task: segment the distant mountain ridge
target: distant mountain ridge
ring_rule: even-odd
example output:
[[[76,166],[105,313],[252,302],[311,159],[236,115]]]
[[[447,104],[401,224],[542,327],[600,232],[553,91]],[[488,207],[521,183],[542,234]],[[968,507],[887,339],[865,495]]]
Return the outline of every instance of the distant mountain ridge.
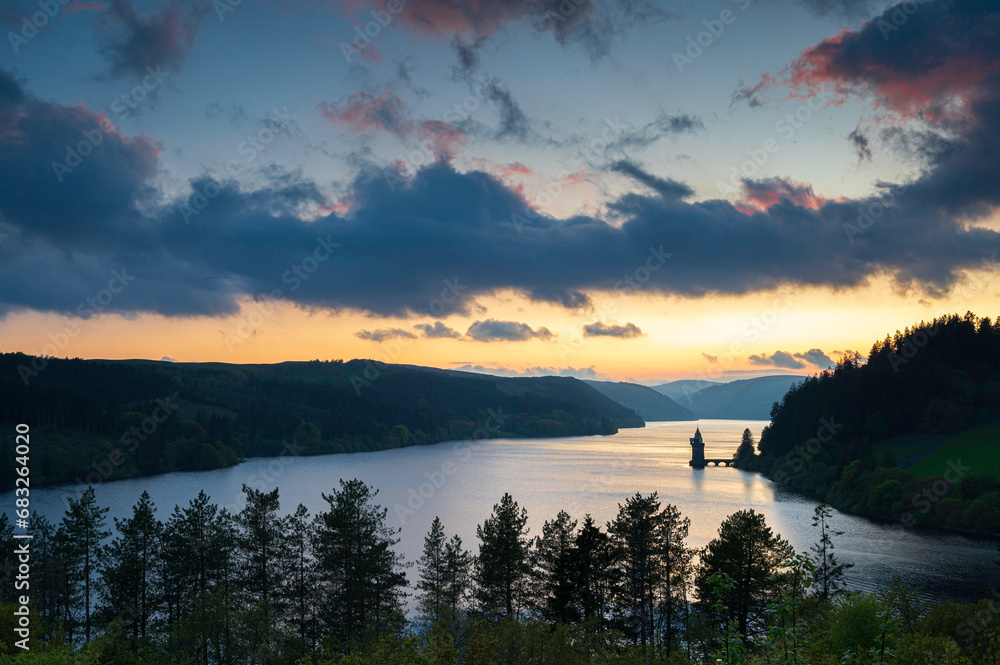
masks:
[[[679,403],[680,401],[705,388],[715,385],[719,385],[721,382],[697,379],[684,379],[653,386],[652,388],[662,394]]]
[[[776,375],[748,379],[744,379],[706,387],[685,397],[677,399],[678,404],[691,410],[698,418],[721,419],[769,420],[773,404],[780,401],[792,386],[803,381],[806,377],[794,375]]]
[[[608,398],[634,411],[646,421],[681,421],[697,419],[691,411],[668,397],[651,388],[632,383],[604,381],[585,380],[584,382]]]

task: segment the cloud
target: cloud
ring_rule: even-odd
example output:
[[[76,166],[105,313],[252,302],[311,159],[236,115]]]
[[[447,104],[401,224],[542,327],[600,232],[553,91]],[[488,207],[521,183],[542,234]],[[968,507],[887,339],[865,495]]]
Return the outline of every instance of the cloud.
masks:
[[[767,354],[751,355],[748,359],[751,364],[761,366],[770,366],[789,369],[801,369],[808,365],[812,365],[822,369],[825,369],[835,364],[833,360],[819,348],[813,348],[808,351],[794,354],[784,351],[777,351],[769,356]]]
[[[513,321],[502,321],[494,319],[488,319],[481,321],[477,320],[470,326],[466,334],[471,339],[481,342],[508,341],[526,341],[532,339],[548,340],[554,336],[546,327],[541,327],[536,330],[532,328],[527,324]]]
[[[177,70],[189,55],[202,21],[211,8],[211,4],[195,0],[168,0],[162,10],[156,15],[144,16],[137,13],[131,0],[111,0],[109,11],[102,14],[103,28],[98,35],[102,52],[110,61],[112,76],[145,77],[148,69]]]
[[[790,178],[771,177],[757,180],[743,179],[744,196],[736,206],[749,213],[766,211],[773,206],[782,202],[814,210],[818,210],[829,201],[823,197],[815,194],[811,185],[795,181]]]
[[[356,132],[375,130],[386,132],[407,139],[415,130],[415,126],[410,117],[406,102],[394,91],[387,90],[380,94],[376,94],[365,91],[359,91],[349,96],[346,101],[335,103],[322,102],[319,106],[321,114],[329,121],[347,127]]]
[[[539,213],[519,226],[510,221],[529,207],[523,195],[496,175],[479,171],[461,172],[445,161],[431,163],[403,179],[396,170],[364,162],[341,190],[351,209],[334,207],[315,180],[268,165],[254,187],[200,176],[181,183],[181,193],[165,188],[158,140],[147,136],[128,137],[91,110],[39,100],[10,74],[0,73],[0,232],[7,235],[0,247],[0,315],[20,308],[78,315],[78,305],[107,286],[111,270],[129,269],[137,278],[102,311],[126,314],[154,312],[168,316],[229,315],[247,300],[280,296],[296,306],[427,318],[447,279],[463,287],[450,295],[449,312],[471,313],[476,298],[510,290],[534,301],[586,308],[590,293],[620,289],[625,277],[649,271],[639,288],[645,296],[739,295],[787,286],[859,287],[875,276],[887,276],[917,297],[938,297],[1000,247],[1000,234],[981,223],[1000,203],[1000,81],[983,78],[965,106],[970,121],[956,124],[938,148],[927,142],[923,168],[913,179],[870,196],[812,204],[794,197],[750,215],[724,200],[684,201],[641,189],[605,202],[611,218],[593,213],[560,217]],[[936,42],[920,36],[919,13],[889,39]],[[318,252],[325,258],[305,281],[288,272]],[[867,65],[856,76],[864,83],[879,60],[862,50]],[[881,214],[859,234],[857,224],[877,204]],[[940,50],[940,55],[968,61],[963,46]],[[101,139],[81,158],[76,151],[88,135]],[[69,172],[53,173],[53,163],[74,162]],[[933,5],[938,16],[949,8],[967,14],[963,6]],[[951,67],[916,59],[911,68]],[[986,6],[981,19],[995,22],[998,12]],[[946,32],[959,19],[942,22]],[[341,246],[329,253],[323,243]]]
[[[790,353],[783,351],[777,351],[769,357],[767,354],[755,355],[751,355],[748,359],[750,364],[762,366],[771,366],[792,369],[800,369],[806,366],[802,361],[798,360]]]
[[[321,102],[318,107],[321,114],[327,120],[356,132],[379,131],[391,134],[402,141],[429,142],[436,159],[451,159],[468,137],[465,132],[446,122],[413,118],[406,102],[394,91],[387,90],[379,94],[362,91],[352,94],[345,100],[335,103]]]
[[[577,368],[569,367],[563,368],[545,367],[539,366],[518,370],[506,367],[491,367],[475,364],[465,363],[454,368],[455,370],[472,372],[504,377],[529,377],[552,376],[571,377],[586,380],[602,380],[608,378],[593,367]]]
[[[527,116],[510,92],[495,79],[491,79],[487,84],[484,91],[487,99],[496,105],[499,118],[499,126],[494,136],[497,141],[512,138],[524,142],[534,133],[529,120]]]
[[[835,364],[835,362],[826,354],[821,350],[817,348],[813,348],[803,353],[796,353],[795,357],[820,368],[825,369]]]
[[[694,191],[689,186],[671,179],[664,179],[651,174],[629,161],[621,160],[610,165],[609,170],[628,176],[655,191],[666,200],[681,199],[694,195]]]
[[[869,140],[865,134],[859,128],[855,128],[848,136],[848,140],[856,151],[859,161],[871,161],[872,157],[872,153]]]
[[[404,10],[394,17],[403,28],[433,38],[450,37],[459,58],[459,70],[470,70],[478,60],[477,52],[487,39],[509,26],[526,25],[538,32],[552,34],[561,46],[579,46],[593,61],[608,55],[613,44],[627,32],[639,26],[652,24],[676,17],[649,0],[620,0],[600,3],[590,0],[476,0],[468,2],[457,2],[453,0],[408,0]],[[387,10],[389,0],[380,0],[381,7]]]
[[[970,107],[976,101],[992,97],[996,87],[995,78],[1000,71],[1000,41],[996,37],[996,3],[991,0],[957,2],[937,1],[919,3],[903,2],[891,6],[856,30],[848,29],[807,49],[778,76],[765,76],[757,86],[741,91],[742,99],[768,88],[778,86],[790,88],[794,96],[811,97],[823,91],[831,92],[842,99],[854,95],[872,100],[876,106],[905,118],[917,118],[934,123],[968,120]]]
[[[618,133],[616,137],[608,143],[605,152],[610,155],[622,153],[626,154],[630,150],[643,150],[666,138],[677,137],[686,134],[693,134],[705,129],[703,122],[699,117],[693,115],[681,113],[671,115],[661,108],[653,120],[638,128],[626,128]]]
[[[429,324],[416,324],[414,328],[421,331],[424,337],[430,339],[444,339],[448,338],[455,339],[462,339],[462,334],[440,321],[436,321],[433,325]]]
[[[388,329],[366,330],[362,330],[355,333],[355,336],[363,340],[381,342],[392,339],[404,338],[409,339],[417,339],[416,335],[408,331],[398,328],[386,328]]]
[[[633,323],[626,323],[625,325],[613,324],[606,324],[602,322],[596,322],[592,324],[588,324],[583,327],[583,334],[587,337],[611,337],[624,339],[637,338],[645,335],[640,328]]]

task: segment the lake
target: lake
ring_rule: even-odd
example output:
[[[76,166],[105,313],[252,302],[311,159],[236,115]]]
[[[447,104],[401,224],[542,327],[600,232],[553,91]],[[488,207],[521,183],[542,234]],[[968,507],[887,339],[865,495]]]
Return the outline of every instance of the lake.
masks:
[[[110,508],[109,517],[126,517],[144,489],[158,506],[158,516],[165,521],[175,504],[185,504],[203,488],[217,504],[238,511],[242,505],[242,484],[268,491],[278,486],[283,512],[290,512],[301,502],[314,514],[326,506],[320,495],[338,485],[338,479],[359,478],[379,489],[378,502],[389,510],[388,523],[402,529],[397,549],[413,562],[420,556],[424,537],[435,515],[440,516],[448,535],[458,532],[467,547],[476,552],[476,525],[483,521],[506,490],[528,511],[531,536],[540,534],[542,523],[564,508],[577,520],[589,513],[601,524],[615,517],[618,505],[635,492],[658,492],[662,502],[675,504],[691,521],[689,545],[700,547],[711,541],[724,517],[740,509],[753,508],[765,515],[768,524],[802,552],[819,537],[810,523],[815,502],[783,491],[761,475],[723,467],[691,470],[689,440],[698,424],[706,442],[705,457],[731,457],[746,426],[758,437],[765,421],[703,420],[696,422],[649,423],[644,429],[624,429],[614,436],[452,442],[371,453],[253,459],[231,468],[213,471],[178,473],[106,483],[95,488],[98,504]],[[839,559],[855,564],[847,575],[851,588],[870,590],[888,582],[897,572],[910,585],[925,585],[928,597],[975,597],[986,587],[1000,583],[995,542],[951,534],[898,528],[835,512],[831,526],[845,533],[834,540]],[[68,496],[79,496],[86,487],[60,486],[31,492],[32,507],[56,523],[62,518]],[[3,501],[13,507],[13,493],[7,493]],[[415,567],[407,572],[413,581]]]

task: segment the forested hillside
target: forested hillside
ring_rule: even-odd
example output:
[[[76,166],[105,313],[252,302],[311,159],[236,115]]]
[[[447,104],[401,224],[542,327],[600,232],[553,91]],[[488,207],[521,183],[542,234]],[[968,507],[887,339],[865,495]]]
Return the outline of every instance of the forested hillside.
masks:
[[[738,462],[744,468],[762,470],[778,482],[810,495],[821,495],[839,509],[899,522],[905,526],[924,524],[987,532],[1000,532],[996,475],[1000,457],[1000,323],[968,313],[964,316],[952,315],[921,323],[874,344],[867,358],[856,356],[844,358],[833,371],[826,371],[792,388],[771,411],[771,424],[762,431],[758,456],[747,456]]]
[[[574,378],[505,378],[362,361],[290,362],[272,365],[245,365],[118,361],[39,359],[17,353],[0,356],[0,423],[28,423],[32,428],[32,485],[80,481],[90,482],[173,471],[220,468],[249,457],[285,454],[313,454],[369,451],[467,438],[564,436],[615,433],[618,427],[643,426],[640,417]],[[13,466],[5,465],[0,490],[12,487]],[[3,437],[1,453],[8,455],[14,439]]]

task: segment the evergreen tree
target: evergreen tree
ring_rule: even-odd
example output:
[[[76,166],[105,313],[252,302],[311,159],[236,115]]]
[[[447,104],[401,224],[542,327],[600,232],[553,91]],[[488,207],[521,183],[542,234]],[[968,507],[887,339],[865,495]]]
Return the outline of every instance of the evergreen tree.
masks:
[[[158,576],[159,550],[162,525],[155,517],[155,508],[148,493],[144,491],[134,508],[132,517],[124,520],[115,519],[115,526],[119,536],[102,551],[101,581],[99,588],[102,616],[108,621],[117,616],[122,618],[124,631],[133,645],[147,636],[147,630],[156,605],[154,584]]]
[[[422,619],[432,624],[442,622],[453,623],[458,619],[461,605],[467,592],[471,559],[470,554],[463,549],[461,540],[456,534],[448,541],[439,518],[435,517],[430,531],[425,538],[423,553],[418,563],[420,578],[416,586],[420,592],[418,602],[419,614]]]
[[[423,553],[418,563],[419,579],[416,586],[419,592],[418,599],[419,614],[422,619],[432,624],[441,621],[445,615],[444,609],[446,605],[445,588],[447,574],[446,565],[446,538],[440,518],[436,516],[433,521],[429,533],[425,536]]]
[[[461,538],[456,534],[445,544],[445,574],[444,585],[445,607],[447,614],[447,620],[451,623],[457,622],[460,617],[463,605],[469,589],[473,558],[471,554],[464,548]]]
[[[727,517],[719,529],[719,536],[711,541],[702,553],[701,562],[696,581],[700,605],[707,614],[713,615],[713,602],[710,578],[717,572],[727,574],[733,583],[721,600],[726,609],[725,621],[735,621],[740,634],[746,637],[758,634],[764,627],[765,607],[774,600],[777,587],[776,580],[783,564],[794,555],[794,549],[767,526],[763,516],[750,509],[737,512]]]
[[[682,517],[678,508],[669,503],[660,513],[660,555],[661,577],[660,598],[657,609],[662,628],[663,644],[668,652],[680,646],[679,632],[682,628],[687,615],[687,594],[692,568],[692,559],[695,551],[687,547],[685,542],[689,532],[690,518]]]
[[[36,608],[47,627],[52,627],[62,616],[62,598],[65,585],[65,569],[58,557],[55,527],[43,516],[34,511],[29,519],[28,532],[32,534],[32,577],[31,584],[32,596],[36,604]]]
[[[243,484],[242,489],[245,496],[245,507],[236,517],[236,554],[240,567],[240,587],[247,603],[260,609],[261,617],[267,622],[280,612],[281,596],[280,590],[281,570],[278,564],[284,546],[281,520],[278,515],[280,507],[277,488],[267,494]]]
[[[575,575],[580,613],[584,621],[603,620],[607,613],[611,595],[611,590],[614,585],[614,554],[608,534],[602,531],[588,513],[576,537],[575,548]]]
[[[236,559],[239,563],[238,587],[241,600],[240,606],[245,609],[245,638],[251,651],[261,657],[271,652],[276,627],[283,616],[284,600],[281,587],[284,577],[283,563],[285,546],[282,520],[278,514],[280,504],[277,488],[267,493],[251,488],[244,484],[242,490],[245,496],[245,507],[235,518],[236,536]]]
[[[527,510],[520,508],[509,493],[505,493],[499,504],[494,505],[492,515],[476,528],[479,541],[479,553],[475,569],[475,594],[479,609],[485,614],[511,616],[520,612],[526,599],[530,567],[530,543],[527,536]]]
[[[656,492],[646,497],[638,493],[619,506],[619,514],[607,528],[614,544],[620,575],[618,610],[641,645],[651,644],[656,634],[657,619],[659,618],[668,647],[675,643],[675,627],[679,620],[678,608],[683,608],[691,551],[683,544],[688,532],[690,520],[682,517],[675,506],[669,505],[662,509]]]
[[[317,637],[316,598],[316,568],[311,549],[315,530],[309,519],[308,509],[300,503],[295,512],[285,522],[285,535],[287,563],[285,569],[289,577],[285,586],[290,617],[298,635],[303,640],[308,640],[311,646],[315,647]]]
[[[744,465],[755,457],[755,442],[753,434],[749,428],[746,428],[743,433],[741,442],[733,458],[735,465],[739,467]]]
[[[185,508],[176,507],[164,527],[162,539],[163,587],[171,647],[193,661],[207,664],[214,653],[216,659],[231,651],[233,634],[229,609],[234,603],[229,594],[234,575],[235,534],[232,515],[212,502],[202,490]]]
[[[91,617],[91,589],[94,579],[102,540],[111,534],[106,528],[106,515],[109,509],[97,506],[93,487],[88,487],[79,499],[69,499],[69,507],[60,527],[62,548],[66,558],[67,575],[72,585],[82,584],[82,589],[77,589],[70,596],[70,604],[82,603],[84,611],[83,621],[85,640],[90,641],[92,624]],[[74,611],[70,610],[71,622]]]
[[[815,507],[811,525],[820,528],[820,540],[809,549],[816,555],[815,567],[812,573],[812,585],[816,591],[816,595],[822,600],[827,600],[843,588],[845,572],[854,565],[839,563],[833,551],[834,545],[831,536],[841,536],[844,532],[833,530],[827,522],[832,515],[832,508],[823,501]]]
[[[357,479],[340,482],[341,488],[323,496],[330,509],[317,515],[314,547],[323,588],[323,620],[333,636],[343,643],[358,642],[366,630],[390,631],[399,627],[403,620],[402,604],[403,588],[407,585],[402,558],[391,548],[398,542],[397,531],[386,525],[387,510],[373,503],[378,492]]]
[[[545,620],[554,623],[572,623],[579,620],[578,587],[574,569],[576,556],[576,521],[571,519],[568,513],[560,511],[554,520],[544,522],[542,535],[535,540],[533,563],[535,581],[533,605]]]

